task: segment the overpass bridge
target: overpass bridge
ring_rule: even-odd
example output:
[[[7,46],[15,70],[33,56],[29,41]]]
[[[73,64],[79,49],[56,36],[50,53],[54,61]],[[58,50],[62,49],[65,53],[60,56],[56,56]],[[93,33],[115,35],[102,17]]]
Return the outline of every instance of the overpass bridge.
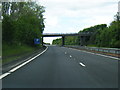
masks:
[[[43,44],[43,38],[46,37],[62,37],[62,46],[66,45],[65,44],[65,37],[68,36],[80,36],[80,43],[81,45],[85,45],[85,41],[86,37],[90,37],[92,33],[90,32],[83,32],[79,33],[43,33],[42,36],[42,46]]]

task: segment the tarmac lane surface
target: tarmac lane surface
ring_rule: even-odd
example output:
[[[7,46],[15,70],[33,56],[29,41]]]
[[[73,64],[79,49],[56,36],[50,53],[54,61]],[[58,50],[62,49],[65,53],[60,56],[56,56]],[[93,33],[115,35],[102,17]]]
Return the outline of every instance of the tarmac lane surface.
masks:
[[[2,82],[3,88],[118,88],[118,60],[110,58],[97,55],[84,52],[76,50],[63,47],[53,46],[48,46],[48,50],[40,56],[35,59],[19,69],[14,72],[11,73],[7,76],[2,79]]]

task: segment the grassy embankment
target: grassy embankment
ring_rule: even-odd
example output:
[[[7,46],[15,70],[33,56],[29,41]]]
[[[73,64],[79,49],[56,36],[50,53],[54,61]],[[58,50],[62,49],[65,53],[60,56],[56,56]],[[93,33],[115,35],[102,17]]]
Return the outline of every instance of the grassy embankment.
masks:
[[[88,47],[92,47],[103,48],[112,48],[110,47],[99,47],[96,45],[87,45]],[[118,48],[116,49],[120,49],[120,48]]]
[[[3,56],[2,60],[2,64],[8,63],[14,60],[20,59],[21,58],[32,53],[37,50],[41,48],[41,46],[37,47],[32,47],[25,45],[20,46],[12,45],[3,44],[2,47],[2,58]]]

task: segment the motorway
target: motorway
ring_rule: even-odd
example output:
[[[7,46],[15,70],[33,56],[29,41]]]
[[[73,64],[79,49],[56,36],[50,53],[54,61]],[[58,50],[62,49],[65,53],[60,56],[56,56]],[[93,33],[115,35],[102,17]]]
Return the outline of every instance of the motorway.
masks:
[[[7,76],[2,79],[3,88],[118,88],[118,60],[110,58],[88,53],[76,50],[63,47],[53,46],[48,46],[48,50],[40,56],[35,59],[19,69]]]

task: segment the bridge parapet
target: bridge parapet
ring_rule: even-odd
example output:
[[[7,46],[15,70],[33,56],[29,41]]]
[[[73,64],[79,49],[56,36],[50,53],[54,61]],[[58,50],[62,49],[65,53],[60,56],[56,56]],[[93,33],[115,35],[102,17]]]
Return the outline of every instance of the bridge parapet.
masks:
[[[72,34],[79,34],[77,33],[43,33],[43,35],[61,35]]]
[[[92,34],[91,32],[83,32],[79,33],[43,33],[43,36],[88,36]]]

